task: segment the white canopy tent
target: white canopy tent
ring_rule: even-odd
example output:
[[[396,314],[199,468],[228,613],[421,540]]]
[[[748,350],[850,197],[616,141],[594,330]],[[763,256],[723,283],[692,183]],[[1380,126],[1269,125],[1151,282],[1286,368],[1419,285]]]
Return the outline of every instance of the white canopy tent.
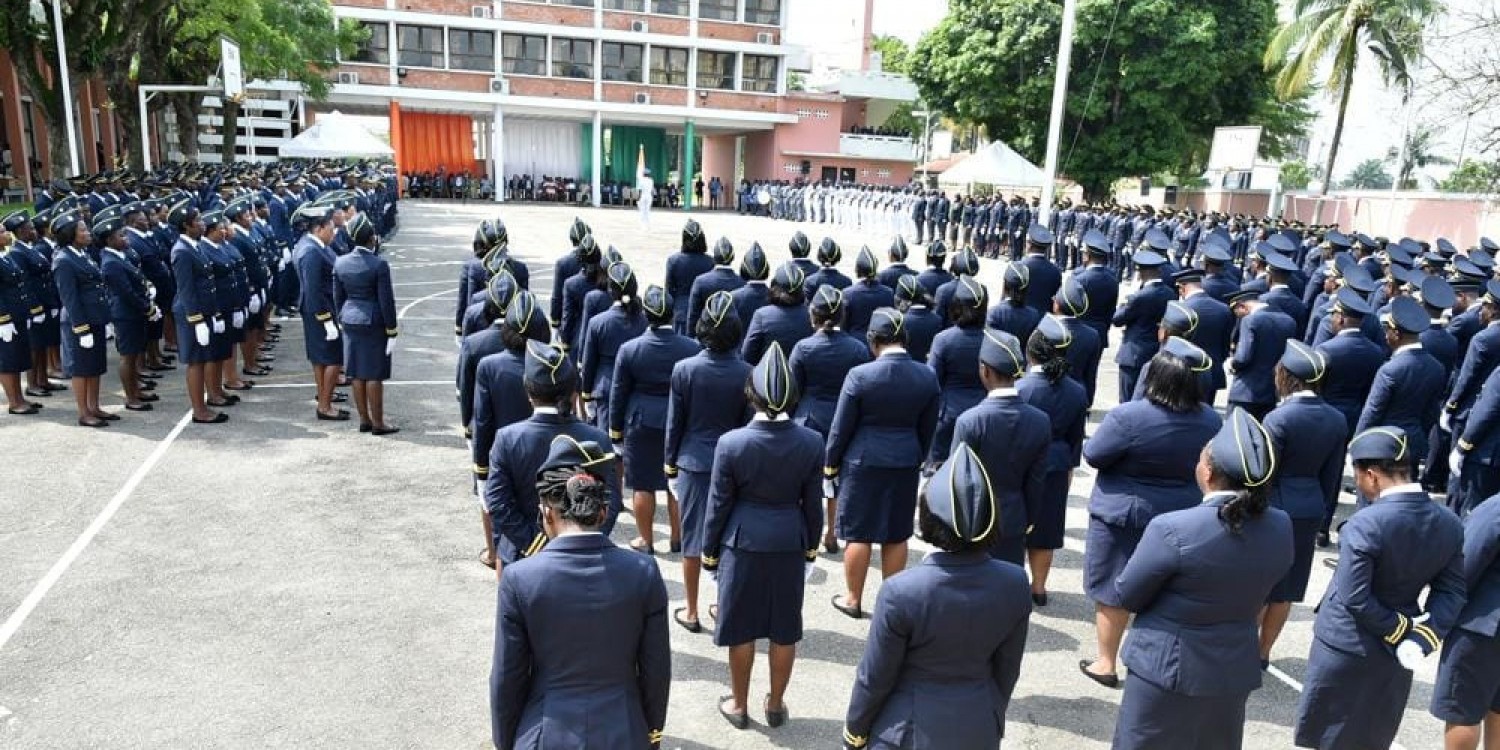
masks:
[[[1046,182],[1045,172],[1027,160],[1002,142],[996,141],[942,173],[937,180],[943,185],[964,186],[975,184],[986,184],[1001,188],[1025,188],[1040,189]]]
[[[282,157],[305,158],[334,158],[390,156],[395,153],[391,147],[373,135],[355,120],[335,111],[317,116],[313,125],[280,147],[279,152]]]

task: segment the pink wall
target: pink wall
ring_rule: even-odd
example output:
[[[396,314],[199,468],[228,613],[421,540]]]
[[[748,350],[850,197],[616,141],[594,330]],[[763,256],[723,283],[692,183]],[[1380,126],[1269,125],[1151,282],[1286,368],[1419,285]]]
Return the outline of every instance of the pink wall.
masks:
[[[760,131],[745,136],[743,161],[747,178],[752,180],[761,179],[784,179],[778,176],[780,172],[780,152],[776,147],[774,131]]]
[[[735,160],[736,136],[732,135],[723,136],[704,136],[703,141],[703,148],[701,168],[705,184],[716,175],[727,186],[737,183],[735,172],[736,166]]]
[[[799,110],[815,113],[811,116],[799,116],[798,123],[787,125],[778,125],[775,129],[777,148],[781,151],[820,153],[837,153],[839,148],[839,137],[842,127],[843,103],[837,97],[818,98],[814,97],[800,98],[788,97],[781,102],[780,112],[795,115]],[[827,113],[823,118],[817,115]]]
[[[1431,242],[1440,237],[1445,237],[1461,248],[1476,246],[1481,235],[1500,239],[1500,203],[1480,199],[1436,194],[1399,194],[1393,203],[1386,192],[1358,192],[1332,195],[1323,198],[1321,214],[1316,213],[1320,201],[1316,196],[1288,195],[1283,199],[1284,217],[1310,223],[1336,224],[1343,230],[1363,232],[1372,236],[1384,236],[1394,239],[1405,236]]]

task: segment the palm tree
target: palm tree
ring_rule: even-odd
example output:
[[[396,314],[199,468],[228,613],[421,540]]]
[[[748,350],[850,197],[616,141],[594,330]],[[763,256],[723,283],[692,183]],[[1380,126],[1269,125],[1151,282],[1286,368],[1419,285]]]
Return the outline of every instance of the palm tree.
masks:
[[[1432,127],[1423,125],[1415,128],[1407,134],[1404,152],[1398,153],[1398,149],[1394,147],[1388,149],[1386,159],[1392,162],[1401,161],[1396,165],[1397,171],[1396,185],[1403,190],[1412,179],[1414,171],[1435,165],[1452,165],[1452,160],[1433,151],[1437,145],[1434,141],[1437,133]]]
[[[1275,88],[1279,97],[1286,100],[1308,89],[1315,73],[1324,60],[1332,58],[1323,87],[1333,96],[1338,96],[1338,112],[1321,190],[1325,194],[1330,187],[1356,68],[1362,49],[1367,48],[1377,56],[1385,82],[1403,85],[1409,92],[1410,66],[1421,54],[1423,28],[1437,12],[1435,0],[1296,0],[1291,21],[1280,26],[1268,46],[1263,59],[1266,69],[1276,71]]]

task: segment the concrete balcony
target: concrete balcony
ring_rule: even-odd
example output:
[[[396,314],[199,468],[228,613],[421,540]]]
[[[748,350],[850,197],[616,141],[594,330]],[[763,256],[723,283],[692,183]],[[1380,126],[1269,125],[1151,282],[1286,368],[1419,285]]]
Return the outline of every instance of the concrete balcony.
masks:
[[[839,153],[844,156],[897,161],[914,161],[916,157],[915,140],[909,137],[849,134],[840,134]]]

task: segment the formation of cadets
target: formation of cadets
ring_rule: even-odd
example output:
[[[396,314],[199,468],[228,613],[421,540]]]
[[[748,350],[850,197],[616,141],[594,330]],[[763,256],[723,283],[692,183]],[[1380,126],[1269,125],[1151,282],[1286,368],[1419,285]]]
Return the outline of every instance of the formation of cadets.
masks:
[[[281,327],[272,314],[301,314],[318,380],[318,419],[347,420],[350,414],[331,405],[349,398],[333,390],[346,367],[364,431],[385,435],[396,430],[384,422],[380,382],[389,377],[390,340],[398,333],[388,265],[377,255],[380,238],[393,230],[396,218],[394,179],[373,165],[178,166],[144,174],[116,171],[50,182],[32,211],[16,211],[0,219],[0,379],[11,416],[37,415],[53,394],[72,389],[79,426],[102,428],[122,417],[101,407],[100,393],[113,341],[126,411],[151,411],[162,374],[183,366],[193,423],[221,424],[257,378],[270,374]]]
[[[804,582],[819,554],[842,555],[845,585],[828,605],[872,624],[849,698],[843,747],[996,748],[1020,668],[1031,609],[1047,606],[1052,553],[1062,546],[1073,471],[1086,462],[1097,475],[1089,498],[1083,585],[1096,607],[1097,655],[1078,664],[1086,683],[1124,691],[1114,748],[1240,748],[1247,700],[1274,657],[1292,603],[1305,600],[1315,548],[1339,544],[1339,558],[1318,609],[1293,739],[1300,748],[1386,748],[1395,736],[1418,664],[1440,658],[1430,711],[1446,723],[1445,748],[1466,749],[1500,737],[1500,481],[1500,292],[1491,240],[1472,248],[1345,234],[1335,227],[1249,226],[1211,216],[1156,217],[1150,209],[1065,209],[1071,217],[999,240],[1011,255],[994,293],[977,280],[981,250],[966,236],[950,254],[941,223],[918,268],[898,235],[883,267],[869,247],[858,251],[848,277],[838,243],[793,236],[789,261],[773,268],[758,243],[740,252],[689,221],[659,283],[649,283],[577,219],[543,305],[498,220],[480,226],[460,279],[458,386],[486,545],[479,558],[501,576],[491,688],[494,743],[502,749],[548,746],[658,747],[666,722],[672,623],[728,649],[730,688],[717,709],[738,730],[756,713],[772,728],[789,721],[784,695],[803,633]],[[656,563],[655,510],[666,492],[667,550],[681,558],[685,601],[670,605]],[[1102,354],[1115,336],[1119,402],[1085,440]],[[769,641],[770,692],[757,702],[747,695],[757,641]],[[628,492],[637,535],[626,550],[608,542]],[[1349,466],[1358,510],[1332,525]],[[907,571],[907,544],[914,533],[938,550]],[[883,580],[873,608],[865,574],[878,545]],[[704,606],[702,573],[709,574],[714,603]],[[1230,409],[1212,407],[1224,389]]]

